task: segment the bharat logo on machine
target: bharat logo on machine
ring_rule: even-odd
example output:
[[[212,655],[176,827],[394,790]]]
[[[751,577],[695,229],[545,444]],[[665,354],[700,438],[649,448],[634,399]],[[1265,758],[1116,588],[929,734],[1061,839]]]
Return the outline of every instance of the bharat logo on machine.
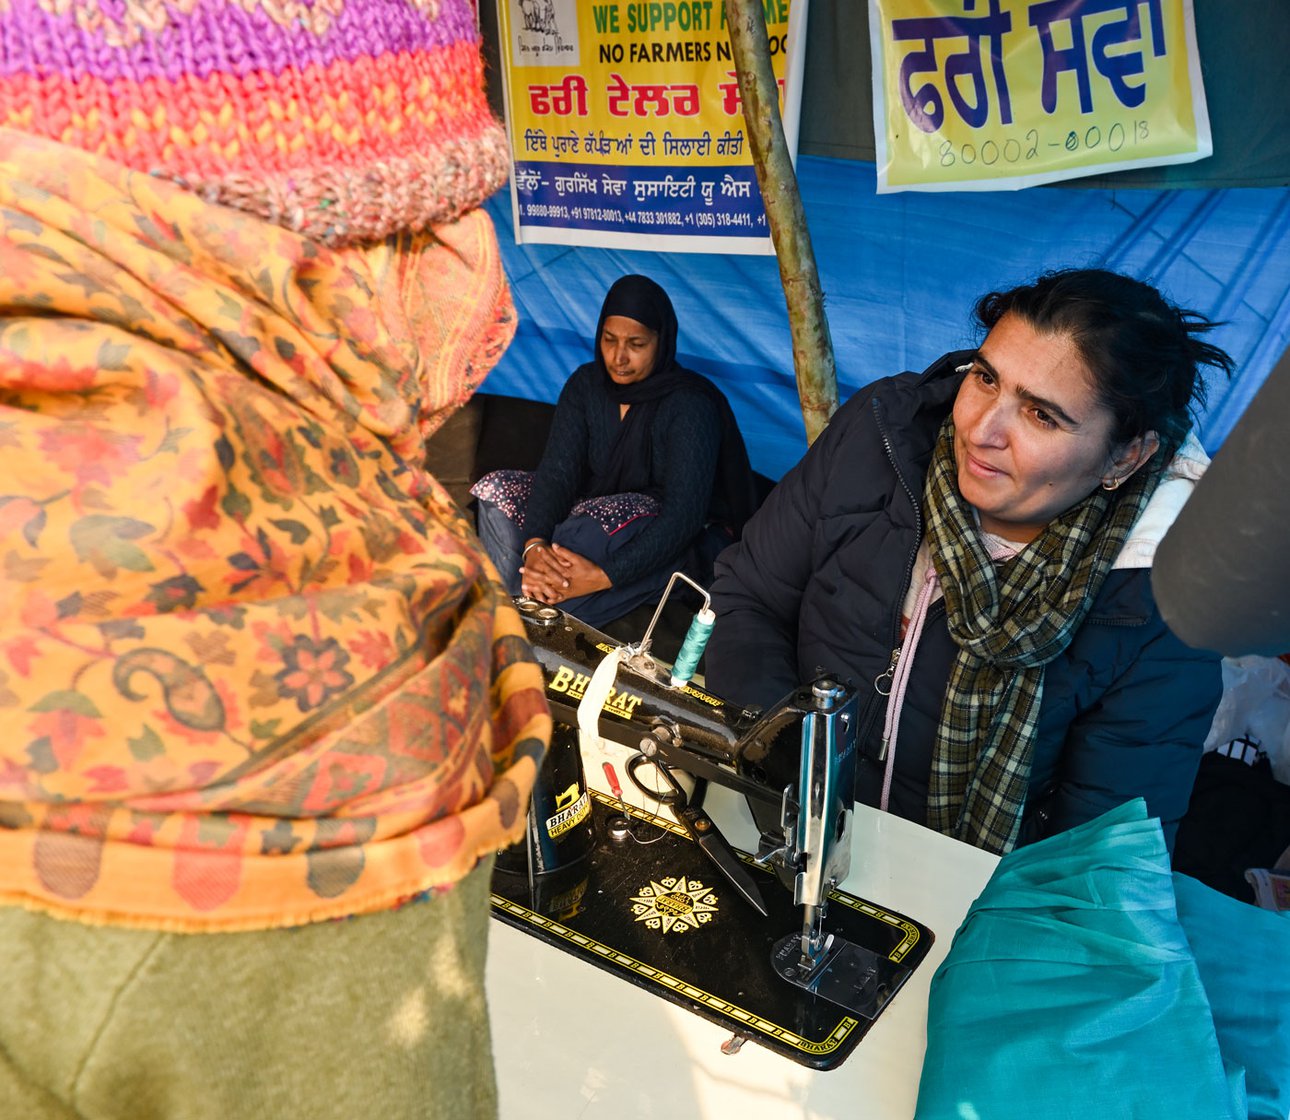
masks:
[[[648,928],[660,930],[664,933],[674,932],[681,933],[707,923],[718,911],[718,899],[711,889],[698,880],[668,876],[660,882],[654,881],[631,898],[633,915],[636,921],[645,923]]]
[[[579,784],[575,781],[555,797],[557,812],[545,821],[546,833],[554,840],[565,834],[584,821],[592,813],[589,792],[584,789],[579,797]]]
[[[566,665],[560,665],[548,680],[547,689],[549,693],[561,695],[569,700],[581,700],[591,682],[591,674],[580,672]],[[636,707],[642,703],[643,697],[618,688],[611,687],[602,706],[603,711],[629,721],[633,718]]]

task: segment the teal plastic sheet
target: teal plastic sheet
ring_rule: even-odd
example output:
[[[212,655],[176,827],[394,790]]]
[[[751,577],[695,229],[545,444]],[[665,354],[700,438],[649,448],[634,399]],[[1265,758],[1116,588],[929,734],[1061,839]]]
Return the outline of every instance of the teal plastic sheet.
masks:
[[[1185,875],[1174,875],[1178,915],[1196,959],[1202,981],[1207,992],[1222,1055],[1232,1077],[1244,1076],[1250,1120],[1285,1120],[1290,1114],[1290,914],[1259,909],[1216,891]]]
[[[1186,883],[1184,913],[1204,913],[1190,934],[1184,929],[1162,832],[1139,799],[1078,828],[1006,855],[962,924],[931,986],[927,1049],[916,1113],[919,1120],[1053,1120],[1124,1117],[1136,1120],[1222,1120],[1250,1115],[1286,1117],[1281,1113],[1247,1110],[1246,1081],[1259,1101],[1273,1098],[1286,1075],[1264,1034],[1290,1031],[1290,1001],[1265,1000],[1243,1046],[1234,1027],[1248,1010],[1246,995],[1279,969],[1283,993],[1290,962],[1285,932],[1280,917],[1216,895],[1239,909],[1205,909],[1207,903]],[[1273,959],[1251,960],[1247,931],[1261,929],[1258,952]],[[1224,968],[1198,966],[1198,956]],[[1225,972],[1244,977],[1239,986]]]

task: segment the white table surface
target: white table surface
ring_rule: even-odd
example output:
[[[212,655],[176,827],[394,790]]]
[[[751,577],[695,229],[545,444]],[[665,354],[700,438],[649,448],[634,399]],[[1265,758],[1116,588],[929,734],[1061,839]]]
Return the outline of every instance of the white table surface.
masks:
[[[502,1120],[560,1120],[706,1117],[715,1120],[906,1120],[913,1116],[924,1050],[928,987],[964,914],[990,876],[998,858],[876,809],[856,806],[851,874],[841,885],[847,891],[919,921],[935,933],[933,947],[855,1049],[834,1071],[813,1071],[748,1041],[736,1055],[720,1051],[732,1032],[494,919],[490,924],[487,981]],[[734,847],[755,851],[756,831],[743,799],[722,788],[710,785],[705,807]],[[584,749],[587,781],[603,790],[602,753]],[[611,745],[608,756],[621,760],[623,753]],[[617,774],[629,788],[621,763]]]

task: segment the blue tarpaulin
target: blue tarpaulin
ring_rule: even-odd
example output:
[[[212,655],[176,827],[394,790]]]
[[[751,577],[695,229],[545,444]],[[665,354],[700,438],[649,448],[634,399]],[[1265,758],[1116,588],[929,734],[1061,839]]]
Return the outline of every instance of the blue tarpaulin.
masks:
[[[1275,188],[1180,190],[1038,188],[1016,192],[876,194],[873,164],[803,155],[798,161],[799,183],[817,260],[835,352],[841,400],[872,380],[905,369],[921,369],[945,351],[978,342],[970,320],[971,305],[983,292],[1016,284],[1052,267],[1106,267],[1151,281],[1175,302],[1226,322],[1211,338],[1237,358],[1238,375],[1212,384],[1199,435],[1213,453],[1290,342],[1290,190]],[[591,357],[592,335],[604,291],[619,275],[636,271],[651,276],[668,290],[679,314],[679,359],[716,381],[732,401],[757,471],[778,479],[806,449],[784,299],[775,257],[669,254],[545,245],[516,246],[513,241],[509,193],[503,192],[490,201],[520,317],[516,340],[482,387],[489,392],[553,402],[570,371]]]

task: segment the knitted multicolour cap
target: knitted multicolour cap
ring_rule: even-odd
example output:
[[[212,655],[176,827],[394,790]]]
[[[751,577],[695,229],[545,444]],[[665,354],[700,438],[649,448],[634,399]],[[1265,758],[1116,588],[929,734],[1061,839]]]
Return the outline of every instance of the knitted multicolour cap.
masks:
[[[0,0],[0,124],[45,136],[182,183],[210,200],[241,208],[332,245],[379,239],[397,230],[416,230],[454,219],[496,190],[507,178],[507,142],[485,101],[478,29],[470,0]]]

